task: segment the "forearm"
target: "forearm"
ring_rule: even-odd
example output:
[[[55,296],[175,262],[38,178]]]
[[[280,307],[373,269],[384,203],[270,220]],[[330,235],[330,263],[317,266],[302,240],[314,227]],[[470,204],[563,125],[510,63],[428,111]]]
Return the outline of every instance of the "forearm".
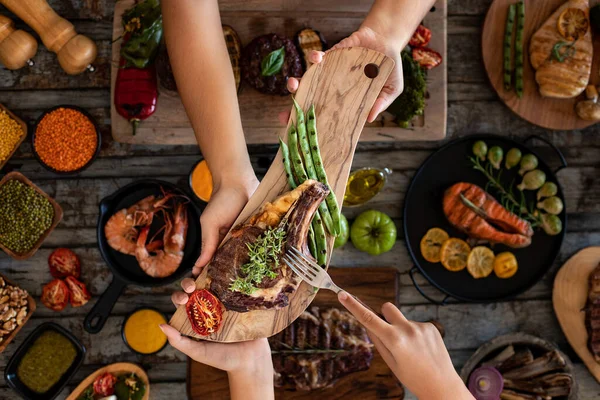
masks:
[[[216,188],[224,179],[244,179],[254,176],[247,152],[241,121],[234,78],[222,30],[217,0],[161,0],[165,38],[173,71],[181,98],[203,154],[208,163]]]
[[[399,50],[403,49],[408,43],[412,35],[419,24],[432,7],[436,0],[375,0],[373,5],[367,16],[360,27],[365,27],[370,29],[389,40],[393,41],[395,47]]]
[[[274,399],[274,387],[272,365],[271,368],[256,373],[236,372],[229,372],[228,374],[231,398],[233,400],[269,400]]]

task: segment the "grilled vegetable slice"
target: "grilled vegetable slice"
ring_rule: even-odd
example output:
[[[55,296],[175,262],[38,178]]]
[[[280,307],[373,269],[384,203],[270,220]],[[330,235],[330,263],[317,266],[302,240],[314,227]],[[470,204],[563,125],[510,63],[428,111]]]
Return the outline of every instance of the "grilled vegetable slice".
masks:
[[[431,39],[432,34],[430,30],[423,25],[419,25],[410,40],[408,44],[412,47],[424,47],[428,45]]]
[[[59,311],[63,310],[66,306],[68,302],[69,298],[69,290],[65,282],[59,279],[55,279],[44,286],[43,289],[41,299],[42,303],[48,308],[55,311]]]
[[[77,278],[79,278],[81,270],[80,265],[80,261],[77,255],[71,250],[64,248],[58,248],[51,253],[48,260],[51,275],[55,278],[61,279],[70,276]]]
[[[327,45],[325,40],[321,33],[310,28],[305,28],[300,31],[296,34],[295,41],[297,46],[301,52],[303,57],[304,68],[307,69],[311,64],[308,59],[308,53],[312,50],[319,51],[323,51],[327,49]]]
[[[427,70],[431,70],[441,64],[442,60],[442,56],[436,51],[426,47],[420,48],[413,48],[412,52],[412,56],[415,61],[419,63],[421,67]]]
[[[92,298],[84,283],[71,276],[66,277],[66,283],[69,289],[70,295],[70,300],[72,307],[79,307],[84,305]]]
[[[200,336],[207,336],[219,330],[222,320],[222,306],[219,300],[211,293],[205,289],[197,290],[192,293],[186,305],[186,311],[193,330]]]
[[[240,66],[241,52],[241,42],[239,37],[235,30],[231,27],[227,25],[222,25],[223,33],[227,47],[231,64],[233,71],[236,84],[236,89],[239,91],[241,79],[241,70]]]

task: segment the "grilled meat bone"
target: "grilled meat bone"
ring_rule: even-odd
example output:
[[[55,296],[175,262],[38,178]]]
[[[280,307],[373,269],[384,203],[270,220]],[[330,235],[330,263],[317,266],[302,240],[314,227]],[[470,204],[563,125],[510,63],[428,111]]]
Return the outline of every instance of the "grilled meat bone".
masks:
[[[493,243],[501,243],[514,248],[520,248],[530,246],[533,229],[528,222],[509,212],[503,207],[491,196],[478,186],[470,183],[461,182],[455,184],[446,190],[443,199],[443,210],[449,222],[458,229],[464,232],[472,238],[486,240]]]
[[[278,334],[268,339],[272,350],[275,379],[275,387],[292,386],[299,390],[310,390],[328,387],[334,384],[336,380],[351,373],[367,370],[373,357],[372,344],[367,335],[365,328],[349,313],[335,308],[324,309],[313,307],[303,313],[294,323]]]
[[[247,294],[230,290],[231,283],[237,278],[243,276],[242,266],[250,261],[248,244],[257,240],[267,229],[275,227],[281,222],[283,216],[287,214],[286,237],[284,249],[295,248],[312,258],[307,246],[307,235],[313,216],[319,205],[329,192],[328,186],[313,180],[307,180],[301,185],[270,203],[266,203],[260,210],[245,223],[233,229],[230,237],[217,251],[208,269],[208,277],[210,281],[210,290],[215,294],[228,310],[243,312],[260,309],[282,308],[288,306],[288,295],[295,291],[300,281],[298,277],[281,261],[276,265],[271,265],[271,270],[277,274],[274,278],[265,277],[254,292]]]
[[[513,369],[503,374],[503,377],[507,379],[527,379],[535,377],[564,368],[566,365],[566,361],[557,350],[553,350],[516,369]]]
[[[585,322],[588,333],[588,345],[589,349],[596,361],[600,363],[600,263],[592,272],[589,277],[589,288],[588,299],[586,307],[586,311]]]

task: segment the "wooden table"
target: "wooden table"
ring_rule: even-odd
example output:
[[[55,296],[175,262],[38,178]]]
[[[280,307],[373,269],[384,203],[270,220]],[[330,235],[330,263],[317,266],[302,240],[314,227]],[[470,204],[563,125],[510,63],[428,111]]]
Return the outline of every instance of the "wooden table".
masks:
[[[103,146],[100,158],[78,178],[58,178],[45,170],[33,159],[29,144],[23,144],[11,164],[58,200],[64,210],[64,220],[32,259],[18,263],[0,253],[0,271],[29,291],[39,300],[42,285],[50,280],[46,259],[54,247],[65,246],[74,249],[83,260],[82,279],[87,283],[94,297],[85,307],[55,313],[40,305],[31,320],[0,357],[0,368],[4,368],[9,358],[28,333],[44,321],[53,320],[73,331],[88,348],[85,365],[70,383],[70,389],[97,367],[117,361],[138,362],[148,370],[154,399],[185,399],[186,357],[169,347],[155,356],[139,357],[128,351],[120,337],[120,328],[124,315],[140,305],[152,304],[166,312],[173,312],[169,297],[177,285],[152,289],[128,287],[101,333],[92,336],[84,332],[82,322],[98,295],[106,289],[111,277],[97,249],[95,231],[99,200],[124,184],[140,178],[156,177],[184,185],[188,172],[200,154],[196,146],[159,147],[123,145],[112,141],[110,131],[109,65],[113,2],[108,0],[51,0],[51,5],[60,13],[74,22],[78,31],[91,37],[98,43],[99,56],[96,73],[71,77],[60,71],[54,55],[40,47],[34,68],[12,72],[0,67],[0,101],[30,123],[45,109],[60,103],[77,104],[88,109],[98,120],[103,134]],[[473,133],[493,133],[522,138],[535,133],[551,140],[563,151],[570,166],[558,174],[566,193],[570,227],[558,259],[544,279],[515,300],[486,305],[456,304],[440,307],[430,304],[417,293],[409,280],[408,271],[412,266],[401,237],[393,251],[376,258],[364,256],[349,246],[335,253],[332,265],[343,267],[364,266],[388,266],[397,268],[402,273],[399,302],[405,315],[416,320],[438,319],[446,326],[446,342],[456,366],[460,367],[480,344],[498,335],[515,331],[525,331],[554,341],[573,358],[583,399],[597,398],[600,394],[600,386],[573,354],[560,329],[552,310],[551,297],[552,281],[558,267],[572,254],[582,247],[600,244],[600,126],[572,132],[552,132],[535,127],[513,115],[498,99],[489,85],[481,62],[480,39],[481,24],[491,0],[450,0],[448,6],[448,76],[449,80],[448,137],[444,142]],[[442,143],[424,142],[359,144],[354,167],[373,166],[393,168],[394,173],[383,193],[368,206],[389,213],[400,227],[403,197],[410,179],[421,162]],[[252,161],[258,174],[263,174],[277,148],[270,146],[251,146]],[[325,3],[316,0],[300,1],[289,1],[303,9],[317,9]],[[0,376],[0,398],[14,398],[14,394]],[[253,1],[237,3],[251,15]],[[362,10],[371,0],[356,0],[351,3]],[[440,297],[438,293],[421,279],[427,294]],[[348,209],[344,212],[351,218],[361,209]],[[539,149],[550,158],[552,153],[544,146]],[[318,17],[319,11],[309,12]],[[0,13],[10,15],[4,8]],[[67,388],[60,399],[68,394]]]

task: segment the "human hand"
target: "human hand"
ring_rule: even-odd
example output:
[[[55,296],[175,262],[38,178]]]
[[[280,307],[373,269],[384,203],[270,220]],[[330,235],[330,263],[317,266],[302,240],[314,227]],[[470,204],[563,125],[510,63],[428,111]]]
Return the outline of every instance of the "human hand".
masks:
[[[430,323],[420,323],[407,320],[397,307],[390,303],[385,303],[382,307],[383,320],[347,293],[342,291],[338,296],[339,301],[348,309],[367,330],[371,339],[384,360],[399,380],[421,400],[434,399],[465,399],[474,400],[455,370],[440,334],[434,325]]]
[[[202,232],[201,254],[192,271],[193,275],[196,276],[200,273],[202,268],[211,260],[217,248],[256,189],[259,183],[253,172],[248,174],[240,179],[231,178],[223,179],[221,184],[216,183],[210,200],[207,206],[200,217]]]
[[[309,61],[314,64],[322,61],[325,54],[332,50],[350,47],[363,47],[381,52],[395,61],[395,66],[369,113],[367,120],[370,123],[374,121],[381,112],[385,111],[392,102],[402,93],[404,84],[403,77],[401,57],[402,48],[397,40],[390,38],[378,33],[373,29],[367,26],[361,26],[358,30],[325,52],[311,51],[308,55]],[[287,84],[287,88],[292,94],[297,91],[299,84],[299,79],[293,77],[288,79]],[[284,125],[289,118],[289,113],[281,113],[280,119]]]

